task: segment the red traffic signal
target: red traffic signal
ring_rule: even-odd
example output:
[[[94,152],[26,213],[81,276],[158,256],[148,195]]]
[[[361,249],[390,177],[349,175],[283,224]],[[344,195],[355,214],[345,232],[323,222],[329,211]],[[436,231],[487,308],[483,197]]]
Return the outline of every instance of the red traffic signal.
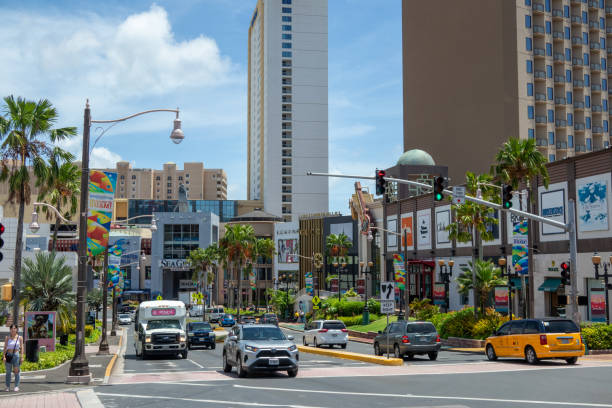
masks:
[[[564,262],[560,264],[560,266],[562,270],[567,270],[569,267],[568,263]]]
[[[386,187],[386,180],[383,178],[387,175],[385,170],[379,170],[377,169],[375,174],[376,186],[376,191],[377,195],[384,195]]]
[[[0,225],[0,234],[3,234],[5,232],[5,228],[3,224],[1,222]]]

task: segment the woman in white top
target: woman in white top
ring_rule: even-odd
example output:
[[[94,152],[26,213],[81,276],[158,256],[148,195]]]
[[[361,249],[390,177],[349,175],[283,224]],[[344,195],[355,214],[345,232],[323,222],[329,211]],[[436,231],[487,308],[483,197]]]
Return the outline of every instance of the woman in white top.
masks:
[[[10,390],[11,375],[15,369],[15,386],[14,391],[19,391],[20,375],[20,365],[23,361],[23,353],[20,352],[23,350],[23,338],[18,333],[17,326],[14,324],[10,326],[10,334],[5,339],[3,355],[3,360],[5,363],[5,370],[6,374],[5,379],[6,388],[5,391],[9,392]]]

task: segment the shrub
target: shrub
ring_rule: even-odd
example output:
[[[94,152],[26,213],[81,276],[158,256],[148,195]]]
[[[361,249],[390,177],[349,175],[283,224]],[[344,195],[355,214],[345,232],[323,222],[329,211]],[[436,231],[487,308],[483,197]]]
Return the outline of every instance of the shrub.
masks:
[[[363,315],[358,315],[356,316],[341,316],[337,319],[342,321],[348,327],[352,326],[361,325],[363,324]],[[380,318],[378,315],[374,314],[370,314],[370,322],[372,322],[379,319]]]
[[[372,298],[369,298],[367,304],[368,302],[368,307],[371,314],[375,314],[379,315],[380,313],[380,302]]]
[[[471,337],[473,328],[476,323],[476,319],[474,316],[474,311],[472,307],[468,307],[456,312],[451,312],[449,317],[441,323],[439,333],[442,338],[455,337],[460,337],[467,338]]]
[[[85,328],[85,337],[90,337],[92,334],[93,330],[94,330],[92,325],[86,325]]]
[[[432,322],[436,328],[436,329],[439,333],[441,332],[441,328],[444,322],[457,312],[450,312],[448,313],[440,313],[433,316],[429,319],[428,320]]]
[[[484,339],[490,336],[504,323],[510,319],[506,316],[504,316],[497,312],[492,308],[488,308],[485,312],[484,316],[476,322],[472,331],[472,337],[478,339]]]
[[[431,320],[435,315],[439,314],[439,306],[430,304],[431,300],[426,298],[422,300],[415,299],[409,304],[411,316],[413,316],[418,320]]]
[[[584,324],[581,331],[583,339],[589,349],[594,350],[612,349],[612,326],[602,323],[593,323],[591,324]]]

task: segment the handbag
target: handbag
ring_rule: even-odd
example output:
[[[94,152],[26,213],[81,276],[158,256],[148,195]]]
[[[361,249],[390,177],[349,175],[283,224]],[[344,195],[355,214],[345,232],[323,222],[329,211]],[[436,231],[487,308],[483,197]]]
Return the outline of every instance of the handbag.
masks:
[[[16,346],[19,340],[19,336],[18,336],[12,351],[13,351],[13,353],[7,352],[5,354],[6,362],[12,364],[12,362],[14,355],[15,349],[16,351]]]

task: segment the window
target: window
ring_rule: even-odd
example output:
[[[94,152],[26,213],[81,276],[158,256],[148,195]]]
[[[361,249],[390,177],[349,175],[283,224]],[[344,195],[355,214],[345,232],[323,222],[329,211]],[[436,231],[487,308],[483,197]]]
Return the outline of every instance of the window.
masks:
[[[568,147],[572,148],[574,147],[573,136],[574,135],[568,135]]]
[[[583,44],[588,44],[588,33],[584,32],[582,34],[582,40]]]
[[[553,88],[549,87],[547,89],[547,96],[548,100],[553,100]]]
[[[567,83],[571,83],[572,81],[572,71],[570,70],[566,70],[566,81]]]
[[[552,44],[550,43],[546,43],[546,55],[548,56],[552,56]]]
[[[527,73],[533,73],[533,61],[531,60],[527,60],[526,63],[526,69]]]
[[[531,0],[525,0],[525,5],[527,6],[531,6]]]
[[[554,162],[556,158],[555,154],[549,154],[548,158],[549,162]]]
[[[522,333],[527,334],[537,334],[540,332],[540,328],[538,322],[534,321],[527,321],[525,325],[524,332]]]
[[[172,179],[171,175],[170,177],[169,175],[167,178],[168,181],[171,181]]]
[[[590,96],[588,95],[586,95],[585,98],[585,107],[590,108],[591,104]]]
[[[549,145],[554,145],[555,143],[555,139],[554,132],[548,132],[548,141]]]
[[[567,116],[567,122],[568,126],[573,126],[573,115],[572,113],[568,113]]]
[[[534,107],[532,106],[528,106],[528,117],[529,119],[533,119],[534,117]]]
[[[186,176],[184,177],[189,178],[189,174],[188,173],[184,175]]]
[[[589,129],[591,129],[591,119],[590,117],[586,117],[585,120],[586,124],[586,128]]]
[[[122,174],[120,177],[121,180],[124,180],[125,178],[124,174],[123,176]]]
[[[604,9],[604,0],[599,0],[599,7],[600,9]]]
[[[546,21],[546,33],[550,34],[551,32],[551,23],[550,21]]]
[[[547,111],[547,119],[549,123],[554,123],[554,111],[550,109],[548,110]]]
[[[583,55],[584,65],[586,65],[586,66],[590,65],[589,60],[589,55],[588,53],[584,53]]]
[[[568,48],[566,48],[565,51],[565,57],[566,61],[571,61],[571,50]]]
[[[552,66],[548,65],[546,67],[547,76],[548,78],[552,78],[553,74]]]
[[[291,40],[292,38],[292,34],[284,33],[282,35],[282,39],[285,40]]]
[[[608,120],[604,120],[603,123],[604,131],[607,133],[609,130]]]
[[[282,30],[285,31],[291,31],[292,29],[291,25],[282,25]]]
[[[582,14],[582,20],[583,24],[587,24],[588,22],[588,13],[585,11],[583,11]]]
[[[550,12],[551,10],[551,0],[546,0],[545,3],[545,8],[546,12]]]
[[[522,333],[524,326],[525,321],[514,321],[512,322],[511,323],[510,334],[522,334]]]
[[[599,22],[600,29],[602,29],[602,31],[605,27],[605,21],[603,17],[600,17]]]
[[[565,39],[570,39],[570,29],[569,27],[565,27],[564,29]]]
[[[527,28],[531,28],[531,15],[525,15],[525,27]]]
[[[602,101],[603,111],[608,111],[608,103],[607,99],[603,99]]]
[[[591,138],[587,138],[586,141],[586,149],[587,151],[591,151],[592,149],[592,140]]]
[[[290,5],[292,4],[291,0],[282,0],[282,4],[285,5]]]
[[[283,51],[282,53],[282,57],[283,57],[287,58],[292,57],[292,53],[289,51]]]
[[[136,175],[132,175],[131,178],[133,180],[137,179],[136,178]]]
[[[282,44],[282,48],[286,49],[290,49],[292,48],[292,44],[291,43],[283,42]]]
[[[508,322],[503,325],[500,328],[497,332],[496,335],[501,336],[505,335],[509,335],[510,333],[511,322]]]
[[[160,181],[161,177],[159,176],[157,176],[156,179],[158,181]]]
[[[533,96],[533,85],[532,83],[528,83],[527,86],[527,96]]]
[[[291,16],[284,16],[283,14],[282,19],[282,21],[285,22],[291,22],[292,20]]]
[[[534,137],[534,129],[530,128],[528,130],[528,138],[530,139],[534,139],[535,135]]]
[[[601,58],[601,64],[602,70],[606,70],[606,60],[605,58]]]
[[[292,11],[292,9],[288,7],[282,7],[282,13],[291,13]]]
[[[172,183],[167,183],[167,187],[172,187]]]
[[[567,91],[566,94],[566,103],[571,105],[572,104],[573,104],[572,98],[573,100],[573,95],[571,91]]]
[[[600,45],[601,49],[605,49],[606,47],[606,41],[604,37],[600,37]]]
[[[590,75],[586,74],[584,76],[584,85],[588,87],[590,86]]]
[[[565,5],[567,6],[564,6],[564,17],[569,18],[570,14],[569,15],[570,9],[569,11],[569,6]]]
[[[529,37],[527,37],[526,40],[526,50],[528,51],[532,51],[532,39]]]

